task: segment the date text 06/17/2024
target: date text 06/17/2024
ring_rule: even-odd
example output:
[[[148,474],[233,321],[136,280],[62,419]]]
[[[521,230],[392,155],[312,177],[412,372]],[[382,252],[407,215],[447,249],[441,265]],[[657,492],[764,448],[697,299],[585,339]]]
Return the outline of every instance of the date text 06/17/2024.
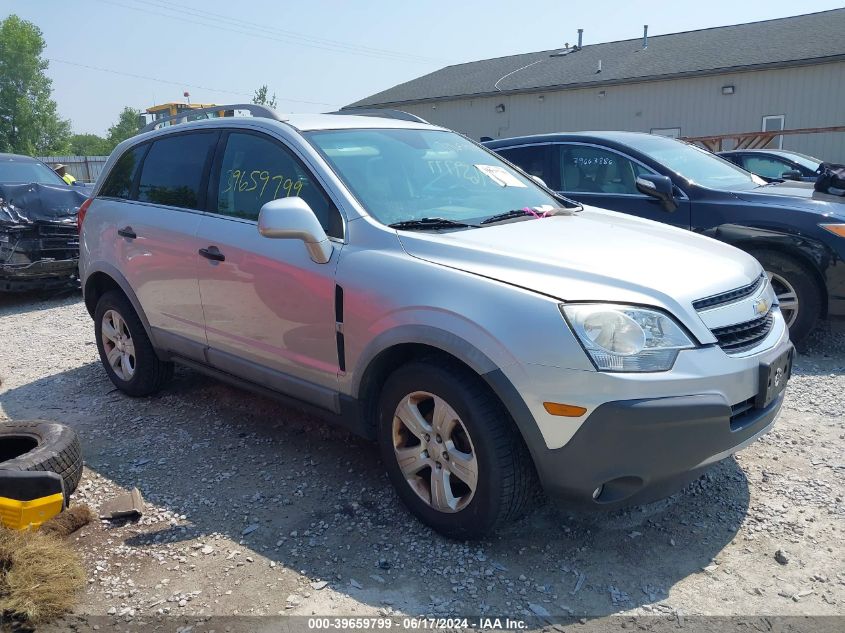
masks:
[[[466,629],[489,630],[524,630],[528,627],[524,620],[498,617],[466,618],[403,617],[399,618],[383,617],[314,617],[308,619],[308,630],[439,630],[446,629],[457,630]]]

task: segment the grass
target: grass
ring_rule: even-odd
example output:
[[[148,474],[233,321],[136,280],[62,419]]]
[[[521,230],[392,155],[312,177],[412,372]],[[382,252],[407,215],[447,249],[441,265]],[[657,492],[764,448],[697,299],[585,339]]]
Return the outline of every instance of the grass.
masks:
[[[47,622],[71,611],[85,582],[85,573],[78,555],[61,536],[67,534],[68,525],[57,529],[41,531],[16,531],[0,526],[0,611],[4,619],[12,619],[35,624]],[[64,520],[78,522],[79,518],[68,517]]]

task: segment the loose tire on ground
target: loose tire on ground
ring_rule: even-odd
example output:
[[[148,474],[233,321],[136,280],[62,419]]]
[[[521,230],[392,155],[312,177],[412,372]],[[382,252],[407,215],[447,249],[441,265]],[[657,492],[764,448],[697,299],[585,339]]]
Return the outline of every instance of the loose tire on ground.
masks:
[[[822,290],[819,286],[813,273],[806,265],[792,257],[775,251],[759,250],[750,252],[761,264],[769,277],[781,303],[785,318],[789,316],[787,312],[789,286],[794,292],[797,312],[793,322],[789,325],[790,339],[798,345],[810,334],[822,314],[823,298]]]
[[[172,378],[174,369],[173,363],[161,361],[156,354],[141,321],[126,296],[121,291],[109,291],[99,298],[94,315],[96,341],[101,361],[112,383],[123,392],[134,397],[146,396],[157,392]],[[110,351],[105,348],[112,345],[104,335],[104,318],[114,318],[115,314],[119,317],[121,334],[124,340],[130,340],[132,347],[131,364],[127,364],[129,371],[120,376],[109,360]]]
[[[83,461],[80,443],[77,433],[70,427],[50,421],[36,420],[0,423],[0,469],[26,471],[47,471],[56,473],[61,476],[64,482],[65,495],[69,497],[76,489],[82,475]]]
[[[538,482],[529,453],[514,423],[504,407],[479,376],[459,363],[446,359],[437,358],[429,361],[414,361],[396,370],[386,381],[380,395],[377,432],[381,455],[390,479],[403,502],[420,520],[446,536],[464,539],[483,537],[505,523],[520,517],[536,497]],[[474,454],[477,478],[473,493],[466,497],[467,488],[451,474],[446,477],[455,484],[450,490],[454,498],[464,492],[463,500],[452,510],[442,511],[435,508],[433,495],[424,501],[426,487],[432,490],[434,466],[425,470],[411,483],[399,463],[398,446],[414,452],[419,448],[407,428],[396,432],[402,420],[395,415],[398,405],[407,402],[410,394],[426,394],[436,396],[437,402],[446,403],[464,429],[451,445],[462,455]],[[452,465],[435,456],[441,449],[433,445],[430,453],[421,443],[419,449],[428,458],[436,459],[445,468],[456,469],[455,457],[451,457]],[[429,415],[432,423],[436,416],[432,409]],[[422,412],[425,402],[420,405],[415,411]],[[431,407],[437,406],[433,398]]]

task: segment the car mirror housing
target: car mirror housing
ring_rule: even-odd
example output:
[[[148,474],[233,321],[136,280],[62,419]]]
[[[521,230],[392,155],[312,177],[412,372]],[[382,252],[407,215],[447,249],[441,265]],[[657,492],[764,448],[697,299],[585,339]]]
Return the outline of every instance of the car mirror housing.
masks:
[[[258,231],[264,237],[275,239],[297,239],[304,243],[312,260],[316,263],[323,264],[329,262],[332,254],[333,248],[325,231],[307,202],[298,197],[287,197],[269,201],[261,207],[258,219]]]
[[[789,170],[782,173],[781,178],[784,180],[801,180],[802,176],[801,172],[797,170]]]
[[[654,174],[647,174],[636,178],[636,186],[637,190],[644,194],[655,198],[660,201],[662,206],[666,211],[671,212],[675,211],[678,206],[674,196],[674,186],[670,177]]]

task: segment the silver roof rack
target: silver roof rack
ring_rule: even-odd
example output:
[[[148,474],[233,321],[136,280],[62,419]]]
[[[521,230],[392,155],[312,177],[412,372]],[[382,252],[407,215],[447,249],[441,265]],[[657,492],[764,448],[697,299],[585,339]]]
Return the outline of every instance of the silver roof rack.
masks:
[[[327,114],[378,117],[408,121],[428,124],[429,122],[416,115],[396,109],[366,108],[357,109],[353,108],[343,109]]]
[[[157,129],[171,122],[175,124],[203,118],[199,115],[215,114],[221,111],[248,111],[253,117],[266,118],[278,121],[283,120],[274,110],[264,105],[250,104],[224,104],[206,108],[198,109],[189,109],[165,118],[155,120],[141,128],[139,134]]]

